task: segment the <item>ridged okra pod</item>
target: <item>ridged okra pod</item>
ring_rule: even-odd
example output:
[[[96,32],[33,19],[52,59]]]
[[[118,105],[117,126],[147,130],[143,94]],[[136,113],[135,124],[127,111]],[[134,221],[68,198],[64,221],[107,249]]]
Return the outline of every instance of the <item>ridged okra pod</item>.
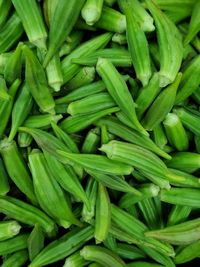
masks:
[[[9,178],[2,159],[0,156],[0,195],[4,196],[5,195],[10,191]]]
[[[81,148],[81,152],[85,154],[89,154],[96,153],[98,149],[100,140],[99,131],[99,129],[97,128],[93,129],[91,129],[87,134],[84,140]]]
[[[28,259],[28,254],[26,250],[21,250],[19,251],[18,251],[10,255],[9,256],[9,257],[4,260],[2,264],[2,267],[20,267],[24,265]]]
[[[85,20],[88,25],[92,25],[99,20],[100,16],[101,18],[103,3],[105,1],[101,0],[86,0],[86,1],[81,11],[82,16],[84,20]]]
[[[192,208],[188,206],[176,205],[174,205],[170,211],[169,215],[168,216],[167,226],[170,226],[178,224],[183,222],[187,220],[192,210]]]
[[[45,235],[40,225],[36,224],[30,234],[28,240],[28,249],[29,259],[32,261],[43,248],[44,246],[44,241]]]
[[[0,3],[0,11],[1,15],[0,22],[0,27],[2,27],[5,23],[6,21],[12,6],[12,4],[11,0],[1,0]]]
[[[51,123],[56,123],[60,120],[61,120],[63,116],[61,114],[55,115],[49,114],[45,114],[43,115],[32,115],[27,117],[23,124],[23,127],[32,128],[36,128],[47,129],[51,127]]]
[[[199,257],[200,241],[200,240],[197,241],[191,244],[184,247],[178,252],[177,253],[174,259],[174,261],[176,264],[180,264],[184,263],[189,262],[198,257]]]
[[[6,254],[10,254],[17,251],[28,248],[27,247],[27,240],[29,235],[27,234],[19,234],[19,235],[4,241],[1,241],[0,244],[0,254],[1,256]]]
[[[153,132],[152,136],[154,141],[156,145],[162,149],[165,147],[168,142],[165,132],[161,123],[159,124],[155,127],[154,128],[152,134]]]
[[[64,267],[72,267],[70,266],[77,267],[81,267],[88,266],[89,262],[90,261],[86,261],[82,256],[81,258],[80,251],[78,251],[74,253],[68,257],[67,257],[63,266]]]
[[[0,241],[3,241],[11,238],[19,234],[21,228],[20,224],[16,221],[11,221],[11,220],[9,221],[4,221],[0,222]]]

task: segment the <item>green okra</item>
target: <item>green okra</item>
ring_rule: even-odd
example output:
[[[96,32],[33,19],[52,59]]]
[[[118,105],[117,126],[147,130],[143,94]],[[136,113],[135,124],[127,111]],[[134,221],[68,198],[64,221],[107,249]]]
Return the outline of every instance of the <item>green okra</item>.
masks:
[[[94,129],[91,129],[87,134],[84,140],[81,148],[81,152],[85,154],[90,154],[95,153],[98,149],[99,144],[100,140],[100,137],[98,132],[98,128]]]
[[[11,238],[7,240],[3,241],[0,242],[0,254],[1,256],[6,254],[10,254],[17,251],[28,248],[27,247],[27,240],[29,235],[27,234],[19,234],[18,236]]]
[[[57,4],[53,14],[52,19],[50,25],[50,27],[48,39],[48,50],[43,63],[43,65],[45,68],[57,50],[61,47],[65,40],[67,36],[71,31],[77,20],[82,7],[85,1],[84,0],[78,1],[78,5],[76,0],[72,0],[69,2],[63,1],[59,1],[59,5]]]
[[[28,134],[23,132],[19,132],[18,134],[18,138],[17,139],[19,147],[23,148],[25,147],[29,147],[31,144],[33,140],[32,136]]]
[[[151,71],[150,55],[149,52],[148,43],[144,32],[140,27],[138,20],[137,14],[138,7],[140,4],[139,2],[127,0],[120,0],[119,2],[126,16],[127,26],[127,31],[126,29],[127,37],[128,47],[130,51],[134,68],[136,73],[137,78],[140,80],[143,86],[146,86],[152,74]],[[136,4],[136,9],[135,7]]]
[[[111,39],[112,38],[112,34],[108,32],[93,38],[90,40],[85,42],[79,46],[68,55],[62,60],[61,65],[63,75],[63,79],[64,83],[67,83],[69,81],[80,71],[81,67],[78,65],[73,63],[72,65],[71,60],[74,58],[78,58],[84,55],[84,56],[88,56],[89,55],[95,51],[101,48],[104,48]]]
[[[41,207],[49,216],[55,219],[58,223],[60,225],[67,228],[71,223],[78,225],[80,225],[79,221],[75,217],[72,212],[70,205],[65,198],[64,192],[59,185],[52,175],[49,170],[43,154],[39,151],[34,151],[34,149],[30,155],[29,153],[29,164],[33,179],[34,189],[36,196]],[[41,179],[42,176],[42,181]]]
[[[156,145],[162,149],[163,149],[168,142],[168,141],[163,128],[162,125],[163,124],[159,124],[155,127],[154,128],[152,134],[153,132],[153,138]]]
[[[4,165],[2,158],[0,156],[0,195],[4,196],[5,195],[10,191],[10,189],[9,178]]]
[[[125,34],[121,33],[123,34],[117,33],[115,33],[112,38],[112,42],[122,45],[126,44],[127,43],[127,39]]]
[[[15,184],[20,190],[22,192],[30,199],[33,204],[37,203],[37,201],[34,193],[33,184],[29,173],[26,165],[14,140],[9,142],[7,138],[1,141],[0,146],[0,152],[2,156],[6,169],[9,175],[9,176]]]
[[[62,115],[65,114],[63,115],[67,114],[67,106],[69,105],[65,104],[56,104],[55,107],[55,112],[56,114],[60,114]]]
[[[2,29],[2,25],[3,27],[7,19],[11,9],[12,5],[12,4],[11,0],[1,0],[0,3],[0,11],[1,15],[0,22],[0,26]]]
[[[150,54],[153,61],[153,62],[158,69],[160,66],[160,57],[157,43],[155,42],[150,42],[149,45]],[[159,74],[158,77],[159,79]]]
[[[198,74],[197,74],[200,70],[200,55],[198,55],[193,58],[193,59],[187,66],[183,73],[182,79],[180,83],[176,98],[175,103],[178,104],[187,99],[191,94],[197,90],[200,84],[200,79]]]
[[[22,35],[24,31],[21,21],[21,20],[15,12],[4,25],[1,30],[0,35],[0,53],[6,52],[7,51],[11,48],[12,48],[15,43],[19,40]]]
[[[186,132],[179,118],[176,114],[172,113],[168,113],[163,123],[167,137],[169,143],[179,151],[183,151],[188,149],[189,143],[188,137]]]
[[[56,123],[60,120],[61,120],[63,116],[61,114],[57,115],[47,114],[43,114],[45,115],[34,115],[28,116],[24,122],[22,127],[33,128],[38,128],[45,129],[50,128],[52,122]]]
[[[111,214],[110,199],[107,190],[105,186],[99,182],[98,184],[98,188],[96,204],[95,219],[95,226],[94,237],[97,245],[98,244],[102,242],[107,238],[111,221]]]
[[[200,85],[193,93],[191,96],[194,101],[198,104],[200,104]]]
[[[35,0],[19,0],[12,0],[12,2],[21,20],[26,33],[30,42],[31,42],[35,45],[41,49],[46,49],[46,43],[47,33],[46,31],[44,22],[39,9],[38,5]]]
[[[148,110],[143,120],[143,125],[145,129],[149,130],[153,130],[159,123],[163,121],[165,117],[171,110],[174,104],[177,89],[180,83],[180,82],[182,75],[183,74],[179,73],[176,78],[175,81],[162,91],[161,92],[156,98],[153,103]]]
[[[58,52],[52,57],[52,58],[48,64],[46,68],[46,71],[48,83],[51,88],[56,92],[60,91],[61,87],[61,86],[63,83],[63,78],[61,69],[61,65],[60,58]]]
[[[33,260],[29,266],[30,267],[34,267],[47,265],[63,259],[81,248],[85,243],[93,238],[94,229],[90,226],[86,226],[88,227],[78,228],[74,229],[70,231],[62,237],[52,242],[45,247]]]
[[[4,71],[4,77],[8,84],[12,84],[16,79],[21,79],[21,75],[22,61],[22,49],[23,43],[20,42],[17,47],[15,51],[13,53],[9,58],[5,66]]]
[[[144,234],[148,237],[152,237],[165,242],[176,245],[186,245],[194,242],[198,240],[199,240],[200,236],[199,228],[200,220],[198,219],[192,219],[194,220],[189,220],[185,222],[175,225],[166,227],[160,230],[156,230],[147,232]]]
[[[187,220],[192,210],[192,208],[186,205],[187,206],[179,205],[174,205],[171,210],[168,216],[167,226],[170,226],[178,224],[183,222]]]
[[[87,169],[91,169],[97,171],[98,171],[109,174],[123,175],[127,175],[131,173],[133,169],[131,166],[125,163],[115,163],[117,162],[111,160],[106,157],[101,155],[87,154],[81,154],[69,153],[58,149],[57,153],[58,153],[64,158],[66,158],[71,161],[80,165],[84,168]]]
[[[24,265],[28,259],[28,255],[27,250],[21,250],[19,251],[18,251],[10,255],[9,256],[9,257],[4,260],[2,264],[2,267],[20,267]]]
[[[103,241],[105,247],[113,251],[117,248],[117,242],[115,238],[114,238],[112,234],[108,233],[107,237],[104,242]],[[110,232],[110,229],[111,225],[110,225],[109,230]]]
[[[9,99],[10,97],[8,93],[8,90],[5,79],[2,77],[0,79],[0,101],[2,102]]]
[[[200,136],[196,136],[195,134],[194,138],[196,150],[199,154],[200,152]]]
[[[67,117],[69,118],[64,119],[60,125],[63,130],[70,134],[75,133],[87,128],[89,126],[99,119],[109,114],[119,111],[119,108],[117,107],[112,107],[114,108],[110,108],[103,110],[101,110],[97,112],[91,114],[87,114],[72,116]]]
[[[74,253],[66,258],[65,262],[63,266],[64,267],[72,267],[70,266],[77,267],[81,267],[88,266],[89,262],[90,261],[86,261],[82,256],[81,258],[80,251],[78,251]]]
[[[139,119],[140,119],[145,112],[152,103],[159,93],[161,89],[159,85],[159,77],[158,73],[154,73],[147,86],[144,87],[140,90],[135,102],[137,106],[136,109],[136,113]]]
[[[87,182],[85,192],[90,204],[90,208],[88,208],[84,203],[82,211],[82,217],[83,221],[90,223],[95,215],[95,209],[96,205],[97,195],[98,184],[96,180],[95,180],[91,177],[90,176]]]
[[[105,1],[101,0],[96,1],[94,0],[86,0],[86,1],[81,11],[82,16],[84,20],[85,20],[88,25],[92,25],[98,21],[100,19],[102,12],[103,2]]]
[[[110,137],[106,126],[104,125],[102,125],[101,128],[101,143],[102,145],[108,143],[110,141]]]
[[[119,243],[118,242],[116,249],[114,251],[122,258],[132,260],[140,259],[145,258],[145,254],[138,248],[134,246],[129,244]]]
[[[139,122],[136,115],[135,108],[135,104],[130,93],[126,84],[117,70],[112,63],[108,60],[103,58],[99,58],[97,64],[97,71],[103,80],[109,93],[116,103],[131,122],[134,128],[143,133],[146,134],[146,132]]]
[[[126,19],[124,15],[118,11],[112,8],[105,6],[103,6],[102,11],[102,12],[100,19],[93,25],[96,27],[107,31],[121,33],[125,32],[126,28]]]
[[[103,93],[94,94],[92,95],[70,103],[67,109],[67,112],[72,116],[84,114],[89,114],[110,108],[116,106],[116,104],[108,93],[105,93],[101,92]]]
[[[44,3],[43,7],[44,11],[43,9],[45,19],[48,26],[50,26],[50,24],[51,22],[59,0],[45,0]]]
[[[192,173],[200,168],[200,156],[198,153],[190,152],[176,152],[172,154],[172,159],[166,162],[167,166],[171,168],[177,169],[185,172]]]
[[[92,66],[96,65],[97,62],[99,57],[101,57],[109,59],[115,66],[122,67],[129,67],[132,65],[132,61],[130,53],[127,50],[119,48],[104,48],[106,49],[102,49],[95,51],[91,54],[85,57],[76,58],[72,59],[72,62],[78,64],[83,65]]]
[[[98,246],[86,246],[80,251],[80,255],[86,260],[93,261],[98,263],[101,265],[111,267],[113,266],[120,267],[126,266],[124,262],[118,255],[111,251],[105,248]]]
[[[124,180],[120,177],[119,176],[115,176],[107,175],[102,173],[96,172],[92,170],[87,170],[88,173],[95,179],[100,183],[101,183],[105,186],[111,189],[116,190],[121,192],[125,192],[130,194],[132,196],[133,194],[135,198],[140,198],[141,196],[141,195],[140,191],[136,189],[132,186],[130,185]]]
[[[156,24],[158,42],[160,58],[160,69],[159,73],[160,77],[160,87],[164,87],[174,81],[177,75],[181,65],[183,54],[183,47],[180,33],[173,22],[166,16],[152,0],[146,0],[145,2],[147,6],[155,21],[155,26]]]
[[[41,227],[37,224],[36,224],[30,234],[27,241],[28,241],[28,252],[30,261],[32,261],[38,254],[43,248],[44,246],[44,234]]]
[[[137,190],[141,193],[139,196],[131,194],[132,193],[128,192],[122,196],[119,202],[119,206],[122,208],[126,208],[125,209],[135,204],[140,201],[157,196],[159,194],[160,188],[157,186],[151,183],[147,184],[144,184],[137,188]]]
[[[185,108],[182,107],[178,107],[174,109],[174,113],[176,113],[185,127],[191,131],[193,133],[198,136],[200,135],[200,120],[199,115],[200,113],[196,111],[194,113],[193,110],[189,110]]]
[[[190,21],[189,26],[188,32],[185,38],[184,43],[184,44],[188,44],[198,33],[200,30],[199,14],[200,10],[200,6],[199,1],[196,1],[195,6],[194,4],[193,8]]]
[[[130,267],[163,267],[165,266],[155,263],[150,263],[149,261],[149,263],[145,261],[135,261],[137,262],[128,263],[127,266]]]
[[[122,162],[127,162],[139,170],[141,170],[144,175],[154,183],[161,187],[161,188],[165,188],[167,189],[170,187],[167,176],[168,176],[169,172],[165,164],[154,154],[146,149],[136,145],[128,143],[117,141],[112,141],[107,144],[103,145],[100,149],[101,151],[105,152],[110,159],[115,161]]]
[[[19,234],[21,228],[20,224],[16,221],[11,221],[11,220],[9,221],[4,221],[0,222],[0,241],[3,241],[11,238]]]
[[[191,244],[184,247],[178,252],[177,253],[174,259],[174,261],[176,264],[180,264],[185,263],[191,261],[196,258],[199,257],[200,240],[197,241]]]
[[[10,133],[8,138],[10,142],[13,138],[14,138],[17,132],[19,126],[21,126],[26,118],[30,112],[33,106],[33,100],[29,90],[26,83],[22,85],[22,87],[17,99],[16,100],[13,106],[12,113],[11,118],[12,116],[12,120]]]
[[[81,200],[82,202],[86,204],[89,209],[90,205],[90,204],[81,184],[76,174],[70,166],[65,166],[47,152],[44,152],[44,154],[49,170],[53,176],[55,180],[59,183],[61,187],[71,194],[75,196],[76,198]]]
[[[44,70],[41,65],[39,61],[32,51],[26,46],[24,46],[23,51],[24,55],[25,53],[26,69],[25,76],[27,85],[34,99],[40,108],[43,112],[47,112],[53,114],[54,112],[55,103],[53,98],[50,92],[50,90],[48,86],[46,76]]]
[[[94,81],[95,75],[95,68],[93,67],[86,67],[88,66],[81,68],[79,72],[65,85],[67,89],[68,90],[70,91],[78,88],[85,85],[89,84]]]

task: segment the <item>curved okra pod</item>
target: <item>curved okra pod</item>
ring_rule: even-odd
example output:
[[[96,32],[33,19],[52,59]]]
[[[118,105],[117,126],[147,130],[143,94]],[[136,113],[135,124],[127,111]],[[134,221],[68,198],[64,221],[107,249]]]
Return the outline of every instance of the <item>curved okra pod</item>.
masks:
[[[101,16],[102,12],[103,2],[103,0],[87,0],[84,5],[81,11],[82,16],[84,20],[85,20],[88,25],[92,25],[98,21]]]
[[[36,256],[28,267],[35,267],[47,265],[63,259],[70,255],[81,248],[85,243],[93,238],[94,231],[93,227],[89,226],[82,228],[74,229],[70,231],[65,235],[59,239],[56,240],[52,242],[48,245]]]
[[[14,236],[19,234],[21,227],[17,221],[4,221],[0,222],[0,241],[3,241],[8,239],[14,237]]]
[[[114,250],[120,257],[125,259],[132,260],[140,259],[145,258],[145,255],[141,250],[134,246],[129,244],[119,243],[116,246],[116,248]]]
[[[19,234],[18,236],[11,238],[7,240],[3,241],[0,242],[0,254],[1,256],[6,254],[10,254],[17,251],[28,248],[27,247],[27,240],[29,235],[27,234]]]
[[[18,251],[10,255],[9,256],[9,257],[4,260],[1,266],[2,267],[20,267],[24,265],[28,259],[28,255],[27,250],[21,250],[19,251]]]
[[[9,142],[7,138],[3,140],[2,140],[0,144],[0,152],[2,156],[6,169],[10,177],[18,188],[30,199],[33,204],[37,203],[37,201],[34,192],[32,181],[26,165],[19,151],[15,141],[10,141]]]
[[[50,24],[49,39],[48,50],[43,63],[43,64],[45,68],[55,53],[61,46],[65,40],[67,36],[71,31],[77,20],[82,7],[85,1],[86,0],[80,0],[77,4],[76,0],[67,1],[63,0],[58,2],[60,3],[58,4],[57,4],[53,14],[52,19]]]
[[[99,58],[97,64],[97,71],[103,80],[109,93],[119,107],[131,122],[134,128],[143,133],[146,134],[146,132],[139,122],[136,115],[135,108],[135,104],[130,93],[126,84],[117,70],[112,63],[108,60],[103,58]]]
[[[33,151],[29,156],[29,163],[33,179],[34,189],[36,196],[41,207],[50,217],[55,218],[59,225],[64,227],[68,227],[70,222],[80,226],[80,223],[73,214],[70,206],[66,199],[63,191],[57,182],[49,171],[48,167],[43,154],[39,151]]]
[[[200,241],[200,240],[197,241],[189,245],[184,247],[178,252],[177,253],[174,259],[174,261],[176,264],[180,264],[185,263],[191,261],[196,258],[199,257]]]
[[[43,248],[44,246],[44,234],[41,227],[37,224],[36,224],[30,234],[28,240],[28,249],[29,259],[32,261]]]
[[[156,126],[161,122],[163,121],[166,115],[170,112],[173,107],[175,100],[176,94],[182,75],[183,74],[179,73],[176,78],[174,82],[171,84],[159,94],[153,103],[148,110],[143,120],[143,125],[145,129],[149,130],[153,130],[155,126]]]
[[[166,16],[152,0],[146,0],[145,2],[147,6],[155,21],[159,47],[160,61],[160,69],[159,73],[160,77],[160,86],[163,87],[173,82],[180,68],[182,60],[183,54],[183,47],[180,33],[173,22]]]
[[[0,25],[1,29],[2,27],[5,23],[6,21],[12,6],[12,4],[11,0],[1,0],[0,5],[1,18],[0,19]]]
[[[0,195],[4,196],[5,195],[10,191],[9,178],[4,165],[2,158],[0,156]]]
[[[37,46],[41,49],[46,49],[46,42],[47,34],[42,16],[40,12],[39,7],[36,1],[37,0],[12,0],[12,2],[22,22],[24,28],[28,37],[30,42],[31,42]]]
[[[26,71],[25,73],[27,85],[34,99],[43,112],[47,112],[53,114],[55,105],[54,100],[50,92],[50,90],[48,86],[46,76],[44,70],[41,65],[39,61],[32,51],[26,46],[24,46],[23,51],[25,55],[26,67]]]
[[[162,149],[167,145],[168,141],[165,133],[161,123],[159,124],[155,127],[154,126],[153,133],[153,139],[156,145]]]
[[[86,260],[93,261],[98,263],[103,266],[111,267],[115,266],[116,267],[122,267],[126,266],[126,265],[122,259],[116,254],[110,250],[99,246],[86,246],[80,251],[80,255]]]
[[[27,133],[23,132],[19,132],[18,134],[18,138],[17,139],[19,147],[23,148],[28,147],[30,146],[33,140],[32,136]]]

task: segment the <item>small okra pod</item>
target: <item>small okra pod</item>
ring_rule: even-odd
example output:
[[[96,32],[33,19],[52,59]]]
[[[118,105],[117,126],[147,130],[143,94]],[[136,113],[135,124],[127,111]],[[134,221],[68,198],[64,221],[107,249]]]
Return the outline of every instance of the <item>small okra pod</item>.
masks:
[[[46,68],[46,71],[48,83],[51,88],[56,92],[60,91],[60,88],[63,83],[63,80],[61,66],[60,58],[58,53],[57,51],[48,64]]]
[[[107,191],[103,184],[102,185],[99,181],[98,186],[97,199],[96,203],[95,220],[95,226],[94,237],[97,245],[98,244],[102,242],[106,239],[108,234],[111,221],[111,214],[110,199]]]
[[[101,48],[104,48],[111,39],[112,38],[112,34],[108,32],[93,38],[90,40],[85,42],[72,51],[70,54],[65,57],[61,63],[61,66],[63,75],[63,79],[64,83],[66,83],[72,79],[79,71],[82,68],[78,65],[73,63],[72,65],[71,60],[74,58],[78,58],[82,56],[87,56],[94,52],[95,51]]]
[[[175,103],[178,104],[187,99],[191,94],[197,90],[200,84],[200,79],[198,74],[200,70],[200,55],[198,55],[193,58],[193,59],[187,66],[183,73],[182,79],[180,83],[176,98]]]
[[[168,216],[167,226],[170,226],[178,224],[183,222],[187,220],[192,210],[192,208],[188,206],[177,205],[173,205],[173,206]]]
[[[144,184],[137,188],[137,189],[140,193],[140,195],[135,195],[128,192],[122,196],[122,197],[120,200],[119,205],[121,208],[125,208],[125,209],[137,203],[138,202],[148,198],[151,198],[157,196],[160,190],[161,189],[157,186],[151,183],[147,184]]]
[[[185,127],[191,131],[193,133],[198,136],[200,135],[200,119],[199,115],[200,113],[195,110],[196,111],[185,109],[187,108],[179,107],[181,108],[176,108],[174,109],[174,113],[176,113]]]
[[[89,84],[94,81],[95,77],[95,68],[93,67],[82,67],[79,72],[65,85],[67,89],[68,90],[70,91],[78,88],[85,85]]]
[[[89,262],[90,261],[86,261],[82,256],[81,258],[80,251],[78,251],[74,253],[68,257],[67,257],[63,266],[64,267],[81,267],[88,266]]]
[[[128,262],[127,267],[163,267],[165,266],[155,263],[149,263],[145,261],[134,261],[136,262],[129,263]]]
[[[90,208],[88,210],[88,208],[84,203],[82,211],[82,217],[83,221],[90,223],[95,215],[95,209],[96,205],[97,195],[98,184],[96,180],[95,180],[91,177],[90,176],[87,182],[85,192],[90,204]]]
[[[0,74],[2,75],[4,74],[4,70],[7,63],[13,52],[8,52],[6,53],[1,53],[0,56]]]
[[[85,20],[88,25],[92,25],[97,22],[100,18],[102,13],[103,2],[105,1],[101,0],[87,0],[84,5],[81,11],[82,16],[84,20]]]
[[[145,258],[145,254],[138,248],[134,246],[129,244],[119,243],[118,242],[116,249],[114,251],[122,258],[130,260],[133,260]]]
[[[36,128],[47,129],[51,127],[51,123],[54,122],[56,123],[64,117],[61,114],[57,115],[47,114],[43,114],[45,115],[32,115],[26,118],[26,120],[24,122],[22,127],[32,128]]]
[[[28,225],[34,226],[35,224],[39,224],[48,235],[52,235],[55,229],[55,225],[54,223],[47,215],[37,208],[20,200],[10,197],[4,196],[6,197],[0,196],[0,211],[7,216],[17,220],[18,221]]]
[[[112,63],[108,60],[103,58],[99,58],[97,64],[97,71],[103,80],[109,93],[119,107],[122,111],[128,118],[131,122],[134,128],[143,133],[146,134],[146,132],[139,122],[136,115],[135,108],[135,104],[130,93],[126,84],[117,70]]]
[[[77,1],[76,0],[72,0],[69,2],[63,1],[59,1],[59,4],[57,4],[53,14],[52,19],[50,23],[49,37],[48,50],[43,63],[43,65],[45,68],[57,50],[61,47],[69,33],[70,33],[77,20],[82,7],[85,1],[81,0],[77,3]]]
[[[13,237],[19,234],[21,227],[17,221],[1,221],[0,224],[0,241],[3,241]]]
[[[167,159],[171,158],[171,157],[158,147],[155,144],[149,137],[142,135],[139,134],[136,130],[128,128],[128,127],[124,125],[118,120],[114,117],[113,116],[109,116],[101,119],[95,123],[98,127],[99,126],[105,125],[110,133],[115,135],[119,137],[123,140],[137,145],[145,148]]]
[[[123,175],[127,175],[131,173],[133,169],[131,166],[125,163],[121,163],[114,161],[111,160],[106,157],[101,155],[87,154],[81,154],[69,153],[65,151],[59,150],[57,152],[64,158],[66,158],[71,161],[80,165],[84,168],[89,169],[109,174]]]
[[[115,266],[116,267],[122,267],[126,266],[126,265],[122,259],[116,254],[110,250],[99,246],[86,246],[80,251],[80,255],[86,260],[93,261],[98,263],[103,266],[111,267]]]
[[[30,42],[31,42],[41,49],[46,49],[46,43],[47,33],[46,31],[44,22],[38,5],[35,0],[12,0],[12,2],[21,20],[26,33]]]
[[[7,137],[6,139],[2,140],[0,144],[0,151],[7,171],[9,175],[9,176],[15,184],[20,190],[22,192],[30,199],[33,204],[37,203],[37,201],[34,193],[33,184],[29,173],[26,165],[14,140],[12,141],[8,141]]]
[[[29,259],[32,261],[38,254],[43,248],[44,246],[44,234],[41,227],[37,224],[36,224],[30,234],[28,238],[28,247]]]
[[[168,114],[163,122],[163,123],[167,137],[169,143],[179,151],[183,151],[188,149],[189,143],[188,137],[186,132],[179,118],[176,114],[172,113],[168,113]]]
[[[199,1],[196,1],[195,6],[194,4],[190,20],[188,32],[185,38],[184,43],[185,45],[189,43],[196,36],[200,30],[199,14],[200,10],[200,5]]]
[[[10,254],[17,251],[28,248],[27,247],[27,240],[29,235],[27,234],[20,234],[16,236],[7,240],[3,241],[0,242],[0,254],[1,256],[6,254]]]
[[[109,114],[119,111],[119,108],[117,107],[112,107],[114,108],[110,108],[103,110],[101,110],[97,112],[91,114],[87,114],[72,116],[70,116],[63,120],[61,124],[60,125],[63,130],[70,134],[75,133],[87,128],[89,126],[99,119]]]
[[[200,240],[199,240],[195,242],[182,248],[180,251],[178,251],[174,259],[174,262],[177,264],[181,264],[189,262],[199,257],[200,241]]]
[[[103,6],[102,11],[102,13],[100,19],[93,25],[96,27],[107,31],[121,33],[125,32],[126,28],[126,19],[124,15],[118,11],[112,8],[105,6]]]
[[[121,177],[117,176],[108,175],[91,170],[86,170],[92,177],[100,183],[109,188],[117,191],[129,193],[130,195],[134,195],[135,198],[140,198],[141,194],[139,191],[132,186],[130,185],[124,180]]]
[[[25,55],[26,66],[26,70],[25,74],[27,85],[34,99],[43,112],[47,112],[53,114],[55,105],[54,100],[50,92],[44,70],[41,65],[39,61],[32,51],[26,46],[24,46],[23,51]]]
[[[28,147],[30,146],[33,140],[33,137],[29,134],[24,132],[20,132],[19,131],[17,140],[19,147],[23,148]]]
[[[55,158],[48,153],[49,152],[44,152],[44,154],[49,170],[53,176],[55,180],[59,183],[61,187],[71,194],[75,196],[76,198],[81,200],[82,202],[86,204],[89,209],[90,205],[87,197],[78,178],[71,167],[69,166],[65,166]]]
[[[117,33],[115,33],[112,38],[112,42],[122,45],[127,44],[127,40],[126,35],[122,33],[123,34]]]
[[[28,255],[27,250],[22,250],[18,251],[10,255],[9,256],[9,257],[4,260],[1,266],[2,267],[20,267],[24,265],[27,261],[28,259]]]
[[[200,156],[198,153],[190,152],[176,152],[172,154],[172,159],[166,162],[166,163],[169,168],[172,168],[180,170],[188,173],[192,173],[200,168]]]
[[[16,13],[14,13],[5,24],[1,30],[0,35],[0,53],[6,52],[7,51],[11,48],[12,48],[15,43],[19,40],[22,35],[24,31],[21,21],[21,20]]]
[[[91,129],[87,134],[84,140],[81,148],[81,152],[85,154],[91,154],[97,152],[100,140],[99,131],[98,131],[99,129],[97,128],[95,129]]]
[[[176,225],[170,226],[167,227],[159,230],[150,231],[145,233],[146,236],[155,238],[174,245],[186,245],[194,242],[200,239],[200,219],[192,219],[194,220],[189,220],[185,222]]]
[[[4,165],[2,158],[0,156],[0,195],[4,196],[5,195],[10,191],[9,178]]]
[[[13,138],[14,138],[17,132],[18,128],[19,127],[20,127],[30,112],[33,106],[33,99],[28,88],[26,82],[22,87],[17,99],[16,100],[13,106],[12,113],[12,120],[10,133],[8,138],[10,142]]]
[[[16,79],[20,79],[21,77],[22,59],[22,49],[23,43],[20,42],[17,47],[15,51],[13,53],[9,58],[5,66],[4,71],[4,77],[8,84],[12,84]]]
[[[97,62],[99,57],[103,57],[109,59],[115,66],[122,67],[129,67],[132,65],[132,61],[130,53],[125,49],[117,48],[104,48],[106,49],[102,49],[95,51],[91,54],[86,57],[84,57],[72,59],[72,62],[78,64],[83,65],[92,66],[96,65]]]
[[[74,101],[76,102],[71,102],[68,107],[67,110],[68,113],[73,116],[75,115],[86,114],[95,112],[116,106],[116,104],[108,93],[102,93],[95,94],[84,98],[80,100]]]
[[[52,242],[45,247],[33,260],[29,266],[30,267],[34,267],[48,265],[48,264],[56,262],[65,258],[80,249],[85,243],[93,238],[94,230],[92,226],[86,226],[88,227],[78,228],[74,229],[70,231],[62,237]]]
[[[145,2],[147,6],[155,21],[156,28],[159,47],[160,61],[160,69],[159,73],[160,79],[160,87],[164,87],[174,81],[176,76],[177,75],[181,65],[183,54],[183,47],[182,42],[181,35],[174,23],[166,16],[152,0],[146,0]]]
[[[0,3],[0,10],[1,16],[0,21],[0,25],[1,29],[2,27],[5,23],[7,19],[11,9],[12,5],[12,4],[11,0],[1,0]]]
[[[110,138],[108,130],[106,126],[104,125],[102,125],[101,128],[101,143],[102,145],[108,143],[110,140]]]
[[[176,78],[175,81],[162,91],[161,92],[154,101],[153,103],[148,110],[143,120],[143,125],[145,129],[149,130],[153,130],[159,123],[163,121],[165,117],[171,110],[174,104],[175,99],[176,95],[176,92],[180,83],[180,82],[182,75],[183,74],[179,73]]]
[[[163,149],[168,142],[167,138],[164,131],[162,124],[159,124],[155,127],[154,128],[152,134],[153,132],[153,138],[156,145],[162,149]]]
[[[65,196],[63,191],[57,182],[52,175],[49,170],[43,154],[41,152],[33,150],[31,154],[29,154],[29,163],[33,179],[34,188],[36,196],[41,207],[50,217],[55,218],[59,225],[64,227],[68,227],[69,223],[73,223],[77,225],[80,225],[79,221],[75,218],[73,214],[70,206],[68,202],[66,201]],[[42,181],[41,179],[42,176]]]

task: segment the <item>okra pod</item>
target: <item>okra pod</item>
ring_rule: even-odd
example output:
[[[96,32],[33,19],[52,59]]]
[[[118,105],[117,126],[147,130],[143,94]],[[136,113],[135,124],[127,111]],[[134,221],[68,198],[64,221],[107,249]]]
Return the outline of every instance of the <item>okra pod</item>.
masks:
[[[152,263],[144,261],[135,261],[137,262],[129,263],[126,265],[129,267],[162,267],[164,266],[159,264],[153,263]]]
[[[162,149],[163,149],[168,142],[168,141],[163,128],[162,125],[163,124],[158,124],[153,130],[153,138],[156,145]]]
[[[21,250],[19,251],[18,251],[10,255],[9,256],[9,257],[4,260],[2,264],[2,267],[20,267],[24,265],[28,259],[28,254],[26,250]]]
[[[17,221],[5,221],[3,222],[4,221],[0,222],[0,241],[3,241],[11,238],[19,234],[21,227]]]
[[[1,15],[0,22],[0,26],[2,29],[2,27],[5,23],[7,19],[12,6],[12,4],[11,0],[1,0],[0,3],[0,11]]]
[[[36,224],[30,234],[28,238],[28,249],[29,259],[32,261],[38,254],[43,248],[44,246],[44,234],[41,227],[37,224]]]
[[[114,251],[122,258],[132,260],[141,259],[145,257],[144,253],[141,250],[134,246],[129,244],[119,243],[118,242],[116,249]]]
[[[173,175],[171,176],[170,183],[173,185],[180,187],[195,188],[199,188],[200,186],[200,179],[191,174],[188,173],[180,170],[176,169],[169,168],[170,172],[173,174],[175,174],[174,178]]]
[[[68,37],[68,38],[65,43],[61,46],[59,53],[60,58],[61,57],[67,55],[69,55],[81,42],[83,38],[83,32],[78,30],[73,30]]]
[[[188,206],[176,205],[174,205],[171,210],[168,217],[167,226],[170,226],[178,224],[183,222],[187,220],[192,210],[192,208]]]
[[[6,254],[10,254],[17,251],[28,248],[27,247],[27,240],[29,235],[27,234],[21,234],[17,236],[4,241],[1,241],[0,244],[0,254],[1,256]]]
[[[45,115],[32,115],[26,118],[26,120],[24,122],[22,127],[33,128],[37,128],[46,129],[50,128],[52,122],[56,123],[60,120],[61,120],[63,116],[61,114],[57,115],[47,114],[43,114]]]
[[[182,248],[181,251],[177,252],[176,257],[175,255],[174,261],[176,264],[180,264],[185,263],[191,261],[196,258],[199,257],[200,240],[197,241],[189,245]]]
[[[19,147],[23,148],[28,147],[30,146],[33,140],[33,137],[27,133],[23,132],[19,132],[18,135],[18,141],[17,139],[19,146]]]
[[[90,261],[86,261],[82,256],[81,258],[80,251],[78,251],[74,253],[68,257],[67,257],[63,266],[64,267],[81,267],[88,266],[89,262]]]
[[[127,43],[127,39],[125,34],[115,33],[112,38],[112,42],[116,43],[120,45],[123,45]]]
[[[87,134],[84,140],[81,148],[81,152],[85,154],[90,154],[95,153],[98,149],[100,138],[98,131],[98,127],[97,129],[91,129]]]
[[[0,195],[4,196],[5,195],[10,191],[9,178],[4,165],[2,158],[0,156]]]
[[[87,0],[84,5],[81,11],[82,16],[84,20],[85,20],[88,25],[92,25],[97,22],[100,18],[102,13],[103,1],[104,0],[97,0],[99,1],[91,0]]]

